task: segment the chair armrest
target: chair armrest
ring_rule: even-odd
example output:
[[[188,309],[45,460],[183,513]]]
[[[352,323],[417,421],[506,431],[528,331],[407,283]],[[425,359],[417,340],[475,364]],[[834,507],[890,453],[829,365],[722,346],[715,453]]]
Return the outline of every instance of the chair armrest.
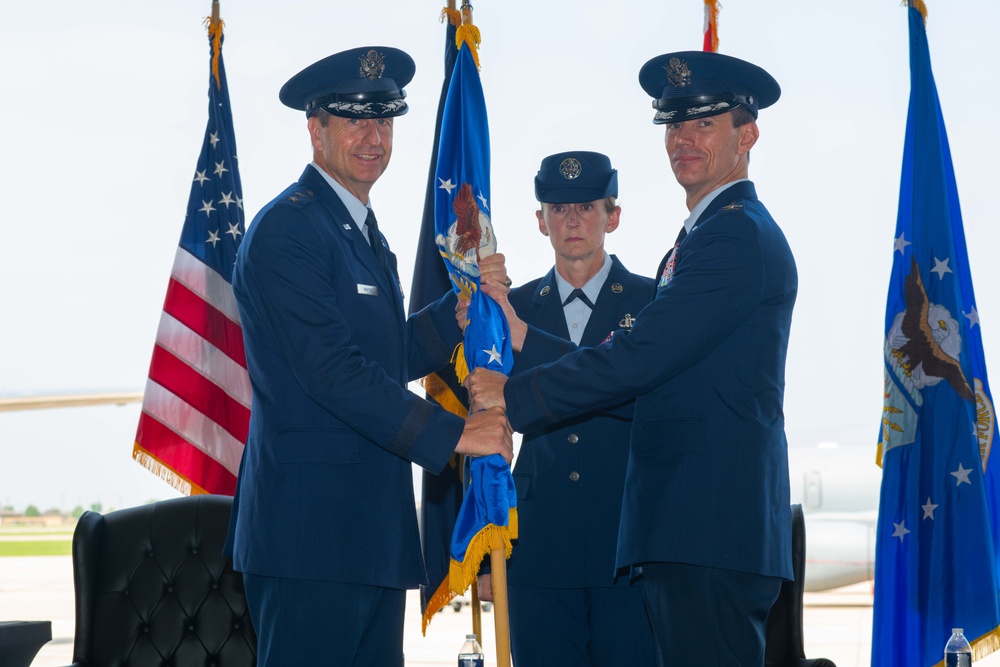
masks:
[[[807,659],[799,659],[793,662],[794,667],[836,667],[834,662],[825,658],[814,658],[810,659],[806,658]]]

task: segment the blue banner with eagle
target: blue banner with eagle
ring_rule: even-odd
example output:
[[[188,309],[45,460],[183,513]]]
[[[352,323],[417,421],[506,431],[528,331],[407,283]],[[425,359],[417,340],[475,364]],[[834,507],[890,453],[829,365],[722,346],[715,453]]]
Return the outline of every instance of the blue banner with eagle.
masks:
[[[892,267],[886,310],[884,350],[884,403],[879,452],[883,473],[876,541],[872,665],[939,665],[952,627],[963,627],[977,659],[995,650],[1000,642],[996,548],[1000,472],[989,456],[998,430],[986,373],[979,316],[974,296],[955,177],[942,113],[933,77],[925,28],[926,11],[921,0],[908,1],[911,85]]]
[[[435,201],[436,242],[457,293],[470,300],[464,343],[456,353],[456,369],[460,383],[471,368],[483,367],[509,374],[513,364],[508,325],[500,306],[479,290],[479,259],[496,252],[496,240],[490,219],[490,147],[487,113],[475,52],[480,35],[473,25],[461,25],[457,31],[458,55],[444,107],[436,173],[437,186]],[[481,560],[494,549],[504,548],[510,555],[512,539],[516,539],[516,498],[509,466],[498,454],[473,461],[470,467],[470,482],[457,518],[452,540],[449,585],[455,593],[462,593],[476,577]]]

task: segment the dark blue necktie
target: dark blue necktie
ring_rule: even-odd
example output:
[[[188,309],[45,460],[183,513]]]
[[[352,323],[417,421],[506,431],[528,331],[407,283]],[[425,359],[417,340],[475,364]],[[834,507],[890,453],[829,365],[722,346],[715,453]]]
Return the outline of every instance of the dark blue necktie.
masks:
[[[574,289],[563,303],[563,307],[570,303],[575,299],[579,298],[582,302],[592,309],[594,308],[594,305],[581,288]]]
[[[368,207],[367,211],[366,224],[369,242],[379,264],[392,282],[392,274],[388,262],[385,250],[380,235],[376,218],[372,209]]]

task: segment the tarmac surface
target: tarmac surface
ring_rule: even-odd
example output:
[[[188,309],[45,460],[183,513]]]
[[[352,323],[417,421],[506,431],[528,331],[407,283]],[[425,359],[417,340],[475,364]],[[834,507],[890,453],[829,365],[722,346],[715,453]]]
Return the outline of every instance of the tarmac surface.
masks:
[[[50,620],[54,639],[43,647],[31,667],[64,667],[72,661],[74,625],[74,601],[72,563],[70,556],[0,557],[0,620]],[[823,657],[831,659],[840,667],[869,667],[870,661],[872,611],[871,582],[822,593],[807,593],[805,597],[804,628],[807,657]],[[466,633],[471,632],[471,609],[465,605],[459,613],[447,608],[434,616],[426,636],[421,635],[418,593],[410,591],[407,597],[404,649],[407,667],[453,667],[456,663],[456,655]],[[484,650],[487,656],[486,665],[495,664],[494,614],[485,611],[482,615]],[[977,667],[1000,667],[1000,653],[976,662]]]
[[[31,667],[63,667],[72,661],[74,625],[74,598],[71,557],[67,556],[0,557],[0,620],[50,620],[54,639],[43,647]],[[871,614],[871,596],[869,583],[823,594],[807,594],[805,613],[807,656],[831,658],[840,667],[860,667],[869,665]],[[453,667],[465,634],[471,631],[471,608],[465,605],[458,613],[450,607],[435,615],[424,637],[420,630],[419,596],[411,590],[407,598],[404,650],[408,666],[433,667]],[[494,614],[485,611],[482,615],[484,651],[487,655],[486,665],[495,664]]]

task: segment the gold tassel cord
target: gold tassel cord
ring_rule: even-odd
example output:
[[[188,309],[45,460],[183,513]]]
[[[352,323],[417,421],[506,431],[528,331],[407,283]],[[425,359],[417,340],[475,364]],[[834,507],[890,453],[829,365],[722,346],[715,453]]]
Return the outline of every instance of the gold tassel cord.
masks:
[[[456,31],[456,45],[460,50],[463,43],[467,45],[472,56],[477,69],[480,69],[480,64],[478,50],[481,40],[481,35],[478,27],[470,23],[458,27]]]
[[[460,10],[450,9],[446,7],[442,9],[440,21],[443,22],[446,20],[453,26],[457,27],[461,25],[461,14]]]
[[[464,343],[459,343],[453,352],[451,362],[454,367],[458,383],[462,385],[470,373],[464,353]]]
[[[907,7],[911,7],[916,9],[920,13],[924,20],[925,26],[927,21],[928,13],[927,8],[923,0],[904,0],[903,4]]]
[[[216,82],[217,89],[221,89],[221,82],[218,68],[219,58],[221,53],[224,24],[223,20],[215,20],[211,17],[206,17],[205,24],[208,29],[208,33],[212,40],[213,57],[212,58],[212,72]]]

